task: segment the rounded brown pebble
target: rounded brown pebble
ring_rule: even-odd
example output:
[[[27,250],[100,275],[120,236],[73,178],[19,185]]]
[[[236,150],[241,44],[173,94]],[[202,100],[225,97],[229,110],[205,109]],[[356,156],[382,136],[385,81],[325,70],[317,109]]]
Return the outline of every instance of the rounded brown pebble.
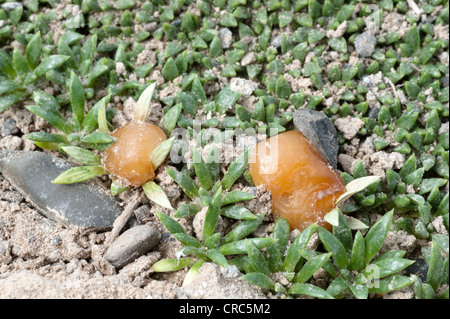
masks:
[[[144,254],[154,247],[159,241],[161,237],[160,233],[156,228],[146,225],[140,225],[129,229],[120,235],[111,245],[107,250],[104,256],[107,261],[117,268],[121,268]]]

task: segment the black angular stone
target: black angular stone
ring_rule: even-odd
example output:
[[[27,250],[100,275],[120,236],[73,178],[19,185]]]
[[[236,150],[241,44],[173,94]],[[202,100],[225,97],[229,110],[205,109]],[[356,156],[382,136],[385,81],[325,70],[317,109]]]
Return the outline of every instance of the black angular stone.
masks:
[[[293,122],[295,129],[302,133],[316,148],[326,160],[327,158],[329,163],[335,170],[337,167],[337,157],[339,145],[337,138],[337,133],[336,129],[331,121],[324,113],[306,108],[299,109],[294,112]]]
[[[74,166],[71,163],[62,159],[53,157],[48,154],[41,152],[9,151],[0,151],[0,171],[3,175],[23,196],[45,216],[64,225],[73,225],[83,228],[110,228],[114,221],[121,212],[121,208],[117,202],[104,187],[92,180],[81,183],[63,185],[51,183],[53,179],[66,170]]]

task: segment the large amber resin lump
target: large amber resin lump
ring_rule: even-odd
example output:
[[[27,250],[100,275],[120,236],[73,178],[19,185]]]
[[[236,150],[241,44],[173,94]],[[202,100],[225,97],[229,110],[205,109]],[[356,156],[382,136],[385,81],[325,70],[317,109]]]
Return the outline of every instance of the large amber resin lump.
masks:
[[[333,209],[336,199],[345,192],[345,186],[339,175],[329,166],[304,136],[299,131],[287,131],[257,144],[253,150],[250,159],[250,173],[254,183],[258,185],[264,185],[270,192],[273,198],[274,218],[283,217],[289,221],[292,229],[296,228],[301,231],[311,224],[316,223],[326,228],[330,228],[329,224],[324,221],[324,215]]]
[[[148,123],[140,121],[134,121],[128,123],[112,132],[111,135],[117,139],[115,143],[102,154],[103,165],[108,172],[113,175],[125,184],[138,187],[150,180],[154,179],[155,175],[155,169],[151,159],[151,155],[154,149],[166,139],[166,135],[158,126]]]

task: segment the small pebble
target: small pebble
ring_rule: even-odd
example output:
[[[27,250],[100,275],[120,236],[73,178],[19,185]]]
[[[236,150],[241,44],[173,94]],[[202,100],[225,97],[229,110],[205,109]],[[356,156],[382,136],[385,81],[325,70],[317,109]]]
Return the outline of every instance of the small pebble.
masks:
[[[1,128],[1,136],[5,137],[3,136],[13,135],[19,132],[19,129],[16,124],[17,124],[15,120],[10,117],[7,117],[4,122]]]
[[[280,48],[281,46],[281,35],[276,35],[278,36],[273,37],[270,42],[270,45],[276,48]]]
[[[0,264],[5,264],[5,265],[11,262],[12,261],[12,257],[10,253],[11,247],[10,243],[8,241],[0,239]]]
[[[369,108],[369,110],[368,117],[373,119],[377,119],[380,111],[380,108],[376,106]]]
[[[19,203],[23,201],[24,199],[24,198],[19,192],[15,191],[4,191],[0,193],[0,200],[6,200],[4,201]]]
[[[22,6],[22,4],[18,2],[8,2],[3,4],[2,3],[1,7],[4,11],[8,12],[12,10]]]
[[[222,46],[222,48],[226,49],[230,47],[232,43],[232,32],[227,28],[223,28],[219,30],[218,36],[221,42]]]
[[[257,57],[255,52],[249,52],[242,58],[241,62],[241,66],[247,66],[251,64],[256,61],[256,57]]]
[[[443,78],[442,77],[441,83],[442,87],[448,87],[449,85],[449,77],[448,75],[446,76]]]
[[[355,48],[358,54],[363,57],[370,57],[374,51],[377,41],[376,37],[372,34],[368,32],[365,32],[355,37],[354,42]]]
[[[429,267],[425,260],[420,258],[416,258],[414,263],[405,269],[405,275],[410,276],[408,275],[414,274],[418,276],[423,282],[426,282],[428,270],[429,270]]]
[[[300,132],[312,143],[322,156],[326,157],[333,168],[337,168],[337,155],[339,146],[337,138],[337,131],[330,119],[322,112],[317,111],[305,108],[306,109],[299,109],[295,111],[293,121],[295,129]]]
[[[107,250],[104,256],[107,261],[117,268],[121,268],[133,261],[147,252],[157,245],[161,238],[161,234],[156,228],[146,225],[140,225],[129,229],[120,235],[111,245]]]

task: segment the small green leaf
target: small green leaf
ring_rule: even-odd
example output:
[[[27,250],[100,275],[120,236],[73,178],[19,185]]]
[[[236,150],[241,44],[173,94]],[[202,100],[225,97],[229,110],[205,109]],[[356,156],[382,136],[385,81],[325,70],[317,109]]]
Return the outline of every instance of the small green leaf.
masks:
[[[365,238],[366,254],[365,263],[368,264],[380,249],[384,242],[392,220],[394,210],[387,213],[370,228]]]
[[[110,133],[106,116],[106,99],[102,99],[100,104],[98,108],[98,118],[97,123],[98,121],[98,127],[101,132],[108,134]]]
[[[165,113],[162,119],[160,126],[165,132],[166,136],[170,136],[171,133],[175,127],[178,119],[180,115],[182,108],[182,107],[181,103],[178,103]]]
[[[315,297],[321,299],[335,299],[328,292],[318,287],[311,284],[301,283],[294,283],[288,291],[289,294],[294,294],[307,295],[313,297]]]
[[[287,244],[289,240],[290,227],[289,222],[287,219],[283,218],[278,218],[274,225],[273,236],[277,241],[275,245],[281,254],[284,254]]]
[[[219,240],[221,236],[222,235],[218,232],[216,232],[208,238],[205,242],[205,246],[209,249],[214,249],[218,247],[219,245]]]
[[[277,272],[282,271],[283,263],[282,256],[279,251],[275,244],[266,248],[266,252],[267,260],[269,267],[270,271],[273,273]]]
[[[64,135],[60,134],[56,134],[45,132],[34,132],[27,135],[27,138],[35,142],[55,143],[60,144],[64,144],[68,143],[67,137]],[[99,164],[94,164],[97,165]]]
[[[13,51],[13,60],[14,68],[17,72],[19,76],[23,79],[27,76],[30,71],[31,71],[26,59],[25,58],[17,48],[16,47]]]
[[[151,104],[151,100],[156,86],[156,82],[151,84],[142,92],[136,104],[134,114],[134,120],[136,121],[140,121],[145,122],[150,111]]]
[[[174,138],[169,138],[171,139],[166,140],[157,146],[153,151],[151,155],[151,160],[153,164],[155,169],[159,167],[164,161],[172,148],[174,142]]]
[[[108,94],[108,95],[99,100],[89,111],[82,123],[82,128],[85,133],[88,134],[94,130],[99,123],[99,121],[106,121],[106,110],[105,111],[105,118],[103,119],[100,118],[99,111],[101,105],[104,104],[106,109],[106,107],[106,106],[109,102],[112,94]],[[99,130],[103,132],[104,133],[109,133],[109,128],[107,132],[104,127],[105,123],[102,123],[102,129]]]
[[[409,47],[412,53],[420,49],[420,44],[421,44],[419,32],[416,25],[413,25],[407,33],[405,37],[405,42]]]
[[[378,267],[379,275],[380,278],[392,275],[397,273],[414,263],[414,261],[406,260],[408,259],[398,258],[383,258],[385,259],[375,261],[375,262],[370,265],[374,265]],[[369,274],[364,274],[367,275]]]
[[[290,95],[291,95],[291,89],[289,84],[286,80],[282,75],[280,75],[276,83],[276,95],[278,98],[285,99],[289,99]]]
[[[366,286],[368,285],[358,284],[353,284],[349,286],[349,287],[354,296],[358,299],[366,299],[368,298],[369,288]]]
[[[405,178],[405,177],[413,172],[417,169],[417,162],[415,154],[412,154],[406,161],[403,166],[400,170],[398,174],[399,174],[401,178]]]
[[[155,214],[157,217],[170,233],[174,234],[179,233],[186,233],[183,227],[177,222],[169,216],[168,215],[158,211]]]
[[[413,279],[409,277],[397,275],[396,275],[378,281],[377,284],[370,288],[369,287],[369,292],[372,293],[386,293],[405,288],[413,283]]]
[[[6,75],[11,79],[14,79],[17,75],[15,70],[14,69],[11,57],[4,50],[0,49],[0,72],[2,72]]]
[[[208,258],[209,258],[216,263],[223,267],[227,267],[229,266],[227,260],[223,254],[221,253],[219,249],[213,248],[215,249],[209,249],[206,254]]]
[[[165,208],[172,209],[174,209],[173,208],[163,189],[153,181],[149,181],[142,186],[145,194],[147,198],[159,205]]]
[[[70,57],[69,56],[61,55],[53,55],[46,58],[38,65],[34,71],[34,74],[39,77],[40,76],[44,74],[48,71],[52,69],[54,69],[60,66],[66,62]]]
[[[247,239],[243,239],[238,241],[234,241],[230,243],[220,246],[219,249],[222,253],[224,255],[243,254],[247,253],[246,243],[247,241],[251,241],[258,249],[261,249],[269,246],[276,242],[276,239],[270,238],[251,238]]]
[[[71,132],[71,130],[70,125],[68,125],[60,113],[48,108],[48,105],[47,107],[39,105],[26,105],[27,110],[41,117],[61,131],[67,134]]]
[[[427,275],[427,282],[436,292],[440,284],[445,280],[444,273],[445,269],[444,260],[441,255],[441,250],[438,244],[434,241],[431,242],[430,256],[429,267]],[[447,271],[447,277],[448,275],[448,269]],[[448,236],[447,239],[448,241]]]
[[[324,265],[329,259],[331,255],[331,253],[326,253],[328,254],[321,254],[310,259],[303,265],[302,269],[298,272],[296,276],[295,281],[299,283],[303,283],[310,279],[312,275]]]
[[[92,87],[95,83],[96,78],[97,79],[108,72],[109,68],[105,63],[107,62],[101,58],[88,73],[87,84],[88,87]]]
[[[79,147],[73,146],[62,146],[61,149],[67,154],[71,157],[79,162],[84,165],[93,166],[101,165],[101,157],[88,150]]]
[[[102,166],[81,166],[79,167],[74,167],[67,170],[54,179],[51,183],[60,184],[69,184],[81,182],[85,181],[100,175],[107,174],[107,173]]]
[[[305,229],[301,234],[297,236],[293,242],[289,247],[285,258],[283,267],[285,272],[290,272],[294,271],[297,264],[302,256],[301,257],[300,251],[306,247],[311,238],[312,234],[317,230],[317,224],[312,224]]]
[[[351,270],[361,271],[365,266],[366,251],[365,242],[363,237],[360,231],[357,231],[355,235],[348,268]]]
[[[79,123],[82,123],[84,119],[84,110],[85,104],[84,89],[82,84],[77,75],[72,71],[70,76],[69,87],[69,92],[73,115],[76,116]]]
[[[50,111],[56,113],[60,112],[58,111],[60,107],[56,98],[49,94],[39,90],[33,93],[33,98],[37,105],[41,106]]]
[[[225,190],[227,190],[231,188],[231,187],[234,183],[243,173],[246,167],[248,162],[248,158],[250,149],[248,148],[237,157],[236,158],[230,165],[222,180],[222,185]]]
[[[174,259],[164,259],[157,262],[152,266],[153,271],[158,272],[166,272],[175,271],[189,267],[195,264],[197,260],[196,258],[188,257],[184,258]]]
[[[194,204],[183,204],[182,206],[181,204],[175,212],[174,217],[179,218],[190,216],[197,214],[201,209],[198,205]]]
[[[358,230],[370,228],[366,224],[359,220],[351,216],[347,218],[347,222],[350,229],[353,230]]]
[[[264,214],[261,214],[256,216],[256,218],[248,220],[245,220],[241,222],[235,227],[223,238],[222,242],[225,244],[242,239],[243,238],[255,231],[261,224],[264,218]]]
[[[240,278],[255,285],[265,289],[273,290],[276,288],[275,287],[274,283],[270,277],[263,273],[262,273],[252,272],[254,273],[249,273],[244,275]]]
[[[412,128],[415,124],[419,114],[418,112],[407,112],[409,113],[405,113],[396,121],[396,125],[399,127],[404,129],[408,131],[412,129]]]
[[[438,188],[446,184],[448,181],[447,179],[439,178],[428,178],[426,179],[422,179],[422,181],[420,185],[420,189],[419,194],[423,195],[424,194],[431,192],[434,188]]]
[[[114,196],[115,196],[129,189],[129,187],[120,185],[118,181],[117,180],[113,180],[110,187],[111,195]]]
[[[211,59],[212,58],[221,56],[223,54],[223,50],[221,42],[218,36],[217,35],[211,40],[209,51]]]
[[[336,202],[336,205],[341,202],[344,201],[355,194],[365,189],[369,186],[375,183],[380,181],[380,177],[378,176],[368,176],[364,177],[358,178],[350,182],[346,185],[346,192],[339,197]]]
[[[328,45],[329,43],[330,47],[337,51],[341,53],[346,53],[347,51],[347,45],[346,40],[343,36],[342,38],[330,38],[328,41]]]
[[[174,169],[166,169],[166,170],[168,174],[183,190],[192,200],[199,196],[199,187],[191,177]]]
[[[87,143],[98,144],[106,144],[115,142],[115,138],[114,138],[107,134],[99,131],[95,132],[94,132],[85,136],[81,139],[81,142]]]
[[[339,210],[338,208],[334,208],[328,213],[324,216],[324,220],[328,223],[333,226],[339,226]]]
[[[198,105],[196,101],[193,96],[190,93],[180,92],[177,95],[177,102],[181,104],[183,109],[188,113],[193,116],[196,116],[198,109]]]
[[[351,218],[351,217],[346,218],[340,209],[338,209],[338,224],[337,226],[333,226],[332,231],[335,236],[344,246],[348,252],[350,252],[352,248],[353,240],[351,228],[347,220]],[[353,218],[354,221],[358,221],[357,220]]]
[[[213,187],[213,179],[210,171],[208,166],[203,159],[199,151],[194,147],[192,147],[192,164],[195,170],[196,174],[197,177],[201,186],[208,191]]]
[[[326,250],[332,254],[335,261],[339,268],[344,269],[347,265],[349,261],[348,258],[345,247],[343,245],[335,236],[325,229],[319,226],[317,230],[320,239],[324,246]]]
[[[165,56],[166,58],[171,57],[182,51],[185,47],[177,41],[171,41],[167,46],[165,52]]]
[[[201,248],[202,246],[201,242],[196,239],[196,238],[189,235],[185,233],[176,233],[172,235],[184,245],[187,246],[192,246],[197,248]]]
[[[255,196],[247,192],[242,191],[238,190],[234,190],[234,191],[229,192],[223,197],[222,202],[222,206],[228,205],[236,202],[250,200],[254,198],[255,198]]]
[[[227,85],[217,94],[214,100],[216,104],[217,109],[220,114],[224,114],[227,110],[231,109],[236,102],[240,97],[242,93],[232,91],[230,87],[230,85]]]
[[[388,169],[387,171],[386,169],[386,178],[389,190],[392,194],[394,192],[399,182],[401,182],[401,178],[399,174],[396,172],[392,170]]]
[[[26,50],[26,57],[28,64],[31,69],[35,69],[38,64],[40,57],[42,49],[42,41],[40,32],[37,32],[30,40],[27,45]]]
[[[254,219],[257,217],[246,208],[242,206],[236,205],[231,205],[226,207],[221,210],[220,214],[226,217],[234,219],[241,219],[243,220]]]
[[[270,275],[270,272],[267,261],[262,253],[251,241],[247,240],[246,241],[246,247],[250,262],[253,268],[258,272],[262,273],[266,275]]]
[[[84,62],[85,61],[89,62],[89,65],[93,60],[95,55],[97,44],[97,34],[94,34],[91,36],[86,40],[81,48],[80,56],[80,60]]]
[[[337,277],[330,283],[327,289],[327,292],[331,294],[334,298],[335,297],[339,295],[344,292],[348,288],[348,284],[346,280],[341,277]]]
[[[222,187],[219,187],[215,192],[207,211],[205,217],[203,231],[203,241],[205,242],[208,238],[214,234],[214,232],[220,212],[222,193]]]
[[[197,101],[206,102],[207,100],[206,94],[205,93],[201,82],[199,78],[197,76],[192,82],[191,92],[194,97],[195,97]]]
[[[163,67],[161,73],[163,77],[166,82],[169,82],[173,80],[179,76],[178,70],[176,65],[172,57],[169,57]]]

